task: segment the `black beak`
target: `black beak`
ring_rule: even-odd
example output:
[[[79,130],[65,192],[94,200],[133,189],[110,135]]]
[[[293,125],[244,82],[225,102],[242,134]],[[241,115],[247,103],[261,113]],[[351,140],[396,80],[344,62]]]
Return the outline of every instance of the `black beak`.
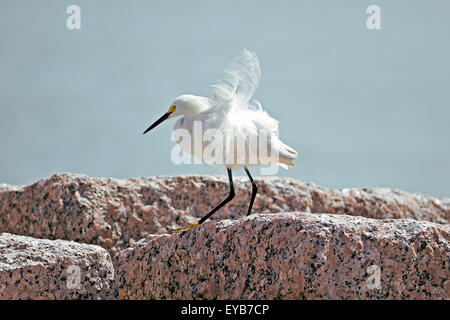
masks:
[[[168,112],[166,113],[160,118],[144,131],[143,134],[144,134],[151,130],[164,121],[169,117],[170,113],[171,112]]]

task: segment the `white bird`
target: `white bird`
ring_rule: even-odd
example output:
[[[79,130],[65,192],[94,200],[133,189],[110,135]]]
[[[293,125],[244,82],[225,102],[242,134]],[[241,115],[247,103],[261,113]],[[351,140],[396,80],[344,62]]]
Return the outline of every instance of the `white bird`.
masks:
[[[252,184],[252,194],[247,215],[250,215],[258,187],[249,172],[248,166],[272,164],[278,164],[283,167],[294,166],[293,160],[297,159],[297,152],[282,142],[278,136],[278,121],[268,115],[262,108],[260,103],[252,98],[260,83],[261,71],[257,55],[253,52],[244,49],[240,54],[225,70],[223,79],[213,86],[214,92],[214,99],[192,95],[183,95],[176,98],[167,112],[143,132],[146,133],[167,119],[179,117],[174,126],[174,133],[179,132],[189,133],[189,140],[186,137],[175,139],[181,148],[207,164],[220,164],[226,166],[230,185],[230,195],[210,212],[197,222],[186,227],[175,229],[175,231],[187,229],[201,224],[227,203],[233,199],[235,195],[232,177],[232,169],[244,168]],[[204,135],[196,133],[196,128],[201,128]]]

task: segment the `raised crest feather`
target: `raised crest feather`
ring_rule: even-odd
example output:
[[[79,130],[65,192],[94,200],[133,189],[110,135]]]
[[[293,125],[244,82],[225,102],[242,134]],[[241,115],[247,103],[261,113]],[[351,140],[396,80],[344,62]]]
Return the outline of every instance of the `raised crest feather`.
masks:
[[[257,55],[253,52],[245,49],[228,65],[223,74],[223,79],[213,86],[215,99],[219,105],[226,109],[230,109],[234,108],[241,109],[259,109],[260,107],[259,103],[250,101],[259,86],[261,75],[261,71],[259,61]]]

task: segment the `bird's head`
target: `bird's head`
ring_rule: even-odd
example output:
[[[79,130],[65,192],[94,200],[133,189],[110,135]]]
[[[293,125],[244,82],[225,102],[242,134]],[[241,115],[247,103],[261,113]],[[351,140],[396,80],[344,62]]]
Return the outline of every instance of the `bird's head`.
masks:
[[[195,115],[209,107],[210,103],[209,99],[203,97],[191,95],[183,95],[176,98],[172,103],[170,107],[166,113],[149,127],[145,130],[143,134],[144,134],[151,130],[164,121],[168,119],[175,118],[181,116],[195,116]]]

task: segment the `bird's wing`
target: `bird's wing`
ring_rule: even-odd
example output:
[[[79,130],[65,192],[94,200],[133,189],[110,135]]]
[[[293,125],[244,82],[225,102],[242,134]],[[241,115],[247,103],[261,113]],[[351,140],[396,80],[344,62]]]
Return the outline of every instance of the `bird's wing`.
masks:
[[[257,54],[246,49],[244,49],[224,71],[223,79],[213,86],[216,103],[217,108],[221,108],[226,113],[233,109],[237,110],[251,108],[250,102],[259,85],[261,76],[261,71]]]

